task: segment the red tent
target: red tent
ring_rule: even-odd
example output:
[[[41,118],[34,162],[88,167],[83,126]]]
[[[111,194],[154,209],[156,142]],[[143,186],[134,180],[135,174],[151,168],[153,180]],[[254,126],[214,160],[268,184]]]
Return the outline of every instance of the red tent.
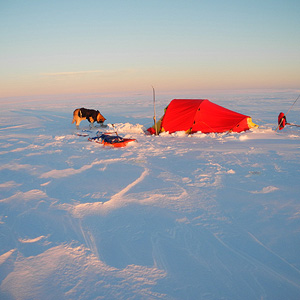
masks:
[[[252,121],[250,117],[230,110],[213,103],[208,100],[198,99],[193,100],[189,99],[173,99],[170,103],[166,110],[164,115],[161,120],[161,123],[157,125],[159,132],[167,131],[171,133],[178,131],[185,131],[188,133],[193,133],[199,131],[206,133],[217,132],[215,133],[228,132],[241,132],[257,126]],[[151,133],[155,133],[155,127],[148,129]]]

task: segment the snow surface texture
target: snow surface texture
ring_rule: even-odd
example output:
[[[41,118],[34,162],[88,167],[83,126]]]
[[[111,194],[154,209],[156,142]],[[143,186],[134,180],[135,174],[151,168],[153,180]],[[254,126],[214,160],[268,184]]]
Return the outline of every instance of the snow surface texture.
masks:
[[[1,99],[0,140],[1,165],[0,201],[0,299],[238,299],[300,299],[300,190],[299,186],[300,164],[300,130],[292,126],[276,133],[277,117],[280,111],[286,112],[297,96],[296,92],[229,95],[195,95],[194,98],[207,98],[220,105],[251,116],[261,128],[239,134],[196,134],[188,136],[181,132],[170,135],[146,136],[142,130],[152,125],[152,95],[114,98],[34,99],[30,101],[11,99]],[[77,136],[75,126],[71,124],[73,110],[81,106],[98,109],[106,117],[108,126],[104,131],[113,131],[112,123],[122,137],[138,139],[126,148],[111,148],[89,141],[83,136]],[[165,95],[157,102],[157,115],[162,116],[164,107],[174,98],[188,98],[188,95]],[[299,123],[299,102],[288,115],[288,122]],[[81,129],[89,129],[87,121],[80,123]],[[86,132],[90,137],[101,129]]]

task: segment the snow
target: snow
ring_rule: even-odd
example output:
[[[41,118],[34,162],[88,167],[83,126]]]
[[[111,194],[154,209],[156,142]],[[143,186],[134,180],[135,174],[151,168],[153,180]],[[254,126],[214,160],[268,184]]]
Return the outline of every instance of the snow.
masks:
[[[0,121],[0,175],[0,299],[259,299],[300,299],[300,189],[299,185],[300,165],[300,130],[296,127],[288,127],[276,132],[278,113],[287,111],[300,91],[263,91],[233,93],[209,93],[190,95],[157,95],[157,115],[162,116],[164,107],[174,98],[206,98],[227,108],[249,115],[260,127],[244,133],[187,135],[182,132],[153,136],[145,135],[143,130],[152,125],[152,94],[112,97],[105,97],[100,95],[41,97],[29,99],[0,99],[2,114]],[[88,136],[79,136],[75,126],[71,124],[73,110],[81,106],[98,109],[107,119],[107,128],[89,129],[87,121],[81,122],[80,126]],[[98,130],[112,132],[116,130],[121,137],[138,139],[124,148],[110,148],[87,140],[89,136],[94,136]],[[299,102],[286,117],[290,123],[299,123]]]

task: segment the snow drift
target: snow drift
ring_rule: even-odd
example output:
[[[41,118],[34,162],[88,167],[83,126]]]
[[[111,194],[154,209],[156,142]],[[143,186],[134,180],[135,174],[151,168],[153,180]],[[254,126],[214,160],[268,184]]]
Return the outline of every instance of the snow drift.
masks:
[[[260,128],[241,133],[202,134],[187,135],[180,132],[147,137],[143,130],[151,125],[151,101],[147,95],[116,99],[66,99],[17,103],[2,99],[1,104],[4,110],[0,123],[1,182],[0,215],[0,299],[238,299],[299,299],[300,289],[299,223],[300,217],[299,189],[300,155],[300,131],[296,128],[287,128],[276,133],[278,106],[282,110],[288,108],[295,93],[252,94],[231,96],[232,102],[225,101],[221,95],[209,95],[217,102],[240,111],[247,110],[259,122]],[[99,144],[89,142],[88,137],[79,136],[71,123],[73,108],[82,105],[102,110],[107,118],[108,130],[112,130],[112,122],[120,135],[127,138],[135,138],[138,142],[127,148],[106,148]],[[290,120],[298,122],[299,111],[296,107],[289,115]],[[166,106],[169,95],[160,101],[161,109]],[[89,131],[88,123],[81,123],[85,130]],[[88,135],[95,135],[93,129]]]

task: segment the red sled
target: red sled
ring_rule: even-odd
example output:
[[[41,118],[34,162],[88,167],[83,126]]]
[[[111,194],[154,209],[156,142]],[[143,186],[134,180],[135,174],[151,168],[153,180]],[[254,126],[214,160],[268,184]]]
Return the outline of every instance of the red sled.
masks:
[[[113,136],[106,134],[102,134],[102,135],[95,137],[88,138],[89,141],[93,141],[97,143],[103,144],[105,146],[115,147],[119,148],[124,147],[128,145],[128,143],[136,141],[136,139],[129,139],[123,138],[119,136]]]

